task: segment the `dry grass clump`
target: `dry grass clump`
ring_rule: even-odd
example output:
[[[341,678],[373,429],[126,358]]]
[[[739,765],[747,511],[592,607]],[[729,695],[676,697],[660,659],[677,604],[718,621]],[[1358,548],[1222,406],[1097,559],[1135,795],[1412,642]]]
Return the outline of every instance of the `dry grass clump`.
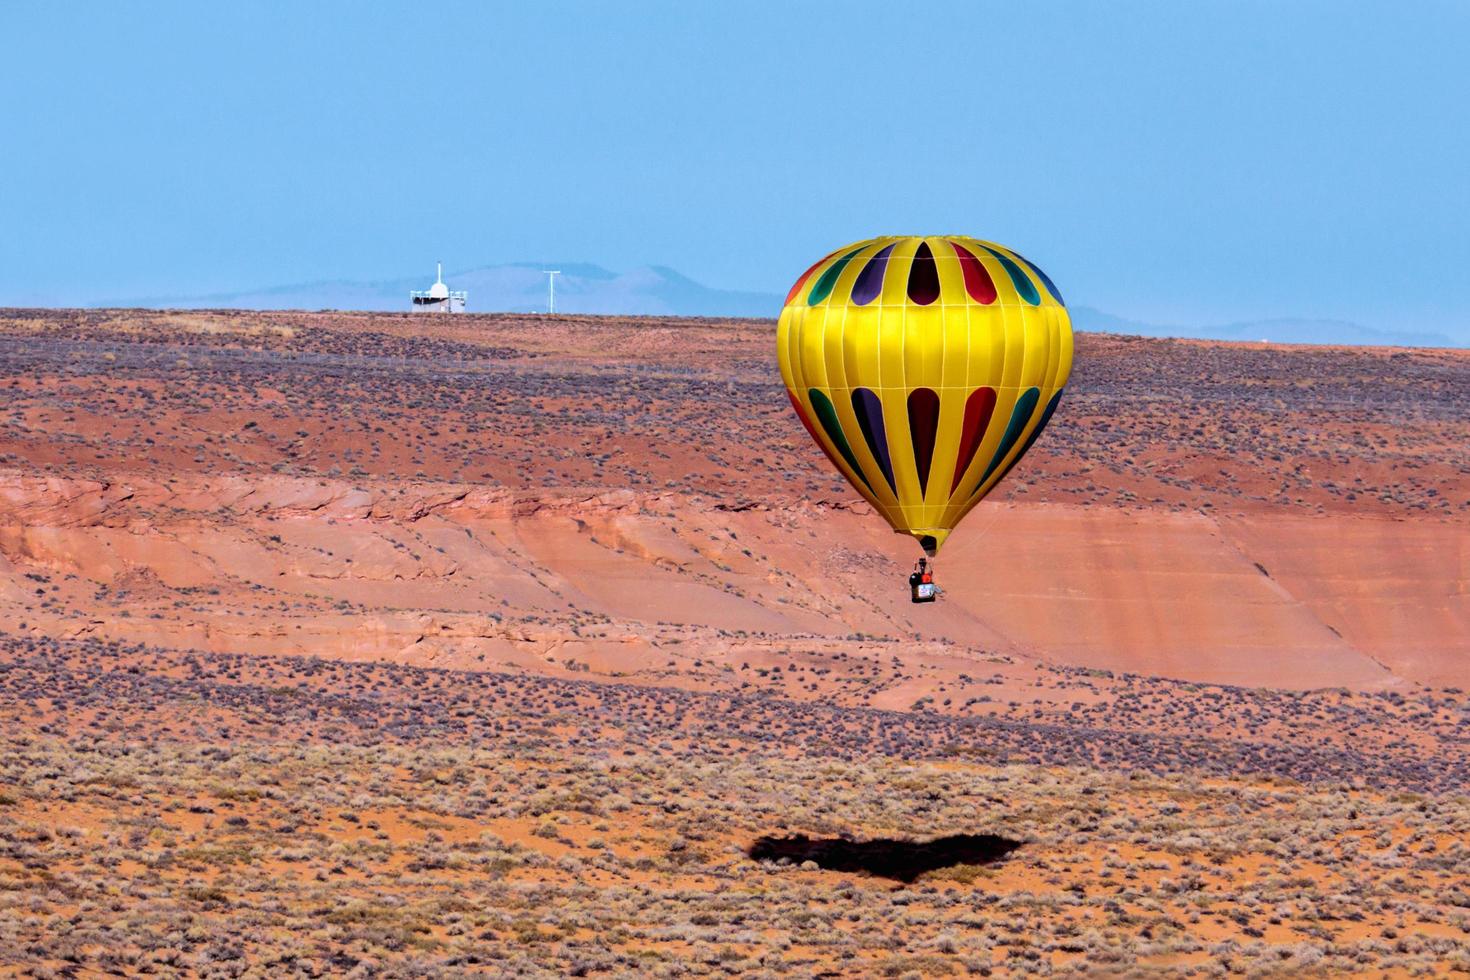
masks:
[[[526,749],[242,743],[230,747],[19,736],[7,740],[0,779],[13,803],[0,810],[0,964],[210,974],[380,970],[396,976],[491,972],[692,974],[815,972],[897,976],[1108,968],[1121,972],[1191,968],[1201,972],[1404,970],[1470,964],[1470,801],[1255,781],[1112,774],[1087,770],[870,759],[839,761],[754,754],[739,763],[695,751]],[[772,832],[927,838],[960,831],[1005,834],[1028,843],[999,864],[932,871],[907,888],[878,878],[750,861],[742,851],[755,837]]]
[[[1423,759],[1391,747],[1368,766],[1356,747],[1249,744],[843,708],[780,699],[288,657],[212,655],[107,644],[6,639],[0,650],[0,965],[173,974],[375,972],[389,975],[783,973],[903,976],[998,972],[1193,970],[1200,973],[1442,969],[1467,962],[1470,922],[1470,799],[1464,795],[1464,760],[1447,728]],[[758,837],[800,835],[862,839],[994,834],[1025,843],[998,863],[934,869],[907,886],[860,874],[749,860],[745,851]],[[1357,707],[1367,745],[1387,741],[1399,708],[1381,714]]]
[[[0,434],[0,448],[61,472],[134,467],[144,455],[183,471],[484,480],[520,487],[597,486],[712,493],[744,505],[813,495],[851,499],[815,453],[797,452],[799,431],[781,396],[769,322],[597,317],[531,320],[517,315],[469,315],[433,325],[411,315],[232,311],[0,310],[0,365],[11,379],[9,407],[23,426]],[[1063,415],[1028,459],[1030,475],[1003,486],[998,496],[1128,508],[1331,511],[1456,518],[1470,510],[1465,491],[1468,379],[1463,352],[1270,347],[1081,334]],[[244,433],[237,424],[250,414],[260,429]]]
[[[1432,793],[1464,792],[1469,771],[1460,724],[1469,706],[1460,692],[1348,697],[1340,692],[1301,694],[1221,688],[1124,676],[1113,679],[1106,710],[1060,715],[959,718],[926,712],[909,713],[788,700],[778,691],[706,691],[496,673],[265,655],[203,654],[89,640],[65,641],[0,635],[0,709],[43,734],[71,732],[135,740],[157,735],[205,744],[289,737],[307,744],[420,743],[618,751],[631,741],[667,753],[689,750],[735,759],[754,751],[831,758],[947,759],[1147,771],[1161,775],[1272,776],[1314,783],[1338,783]],[[1044,676],[1065,696],[1093,682],[1054,668]],[[1157,719],[1157,705],[1167,703],[1196,728],[1187,734]],[[1270,725],[1268,733],[1238,725],[1235,717]]]
[[[780,572],[753,534],[815,534],[808,510],[847,507],[854,496],[801,435],[771,362],[771,324],[590,318],[112,311],[0,311],[6,422],[0,429],[0,473],[16,491],[4,538],[8,619],[0,636],[0,974],[553,976],[1098,974],[1297,975],[1470,972],[1470,826],[1463,690],[1272,692],[1043,665],[932,643],[930,653],[969,657],[954,681],[908,658],[908,632],[865,615],[829,635],[739,623],[700,627],[593,609],[492,524],[435,517],[476,490],[479,512],[560,507],[565,522],[601,513],[587,552],[609,562],[649,545],[708,601],[756,594]],[[1064,414],[1001,497],[1145,510],[1411,516],[1455,530],[1469,506],[1470,378],[1463,353],[1293,350],[1083,336]],[[764,837],[928,838],[996,834],[1025,844],[996,863],[941,866],[910,883],[746,857],[752,841]],[[485,667],[481,641],[502,646],[501,674],[266,655],[318,647],[373,614],[385,630],[408,610],[424,663]],[[859,598],[844,570],[873,566],[877,554],[834,546],[815,570]],[[778,596],[765,610],[827,616],[824,599]],[[514,573],[474,579],[462,556],[483,550]],[[647,660],[596,659],[629,639],[650,644]],[[670,528],[668,539],[622,534],[623,517]],[[525,600],[481,607],[523,578]],[[161,648],[208,643],[243,652],[213,655]],[[349,647],[352,661],[398,646]]]

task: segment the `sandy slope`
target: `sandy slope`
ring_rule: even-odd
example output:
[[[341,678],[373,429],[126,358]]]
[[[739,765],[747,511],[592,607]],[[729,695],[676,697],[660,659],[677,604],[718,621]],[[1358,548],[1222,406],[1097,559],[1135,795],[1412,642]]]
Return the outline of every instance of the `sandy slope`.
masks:
[[[532,496],[472,487],[374,488],[287,479],[98,483],[31,478],[10,472],[0,485],[0,550],[7,564],[6,622],[67,635],[92,634],[204,649],[274,651],[459,664],[577,659],[608,675],[654,667],[656,643],[674,639],[717,660],[754,645],[778,649],[808,636],[838,641],[856,634],[941,641],[960,648],[1219,683],[1364,687],[1401,677],[1432,684],[1458,683],[1466,674],[1456,655],[1470,646],[1463,594],[1454,594],[1443,573],[1466,562],[1466,541],[1441,529],[1375,518],[1252,515],[1229,518],[1044,504],[997,504],[980,534],[959,541],[943,564],[947,601],[915,613],[893,578],[908,549],[860,507],[839,511],[813,507],[733,512],[667,495]],[[22,575],[40,569],[59,585],[63,606],[42,610]],[[1344,561],[1355,552],[1375,555],[1373,562]]]
[[[1002,656],[1011,698],[1034,683],[1024,664],[1040,661],[1228,684],[1349,688],[1470,683],[1470,550],[1463,410],[1470,360],[1456,352],[1322,351],[1085,337],[1067,409],[1004,494],[976,512],[940,558],[946,600],[931,609],[908,605],[901,581],[912,550],[827,472],[782,403],[767,360],[768,324],[478,317],[431,323],[406,317],[104,313],[14,316],[0,333],[0,353],[10,365],[0,468],[0,629],[21,634],[110,637],[205,650],[300,653],[470,667],[496,665],[696,687],[734,686],[802,651],[850,652],[867,665],[899,655],[911,675],[859,686],[860,668],[834,667],[792,694],[903,708]]]
[[[771,324],[569,318],[0,311],[0,973],[686,975],[914,976],[1033,973],[1431,974],[1470,964],[1465,801],[1470,359],[1454,352],[1312,350],[1081,337],[1079,369],[1056,421],[1005,489],[954,537],[941,562],[944,602],[915,610],[901,582],[914,553],[829,473],[791,415],[770,363]],[[759,842],[799,833],[868,854],[957,834],[1000,834],[1013,850],[889,881],[875,864],[760,860]]]

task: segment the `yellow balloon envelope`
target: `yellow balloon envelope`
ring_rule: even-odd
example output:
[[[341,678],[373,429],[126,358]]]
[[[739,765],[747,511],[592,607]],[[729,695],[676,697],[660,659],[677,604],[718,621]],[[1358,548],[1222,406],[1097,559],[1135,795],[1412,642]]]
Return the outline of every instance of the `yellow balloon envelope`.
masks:
[[[792,287],[778,325],[778,353],[783,380],[802,423],[835,466],[899,533],[911,534],[933,555],[968,511],[991,491],[1030,447],[1054,413],[1071,369],[1073,342],[1069,315],[1052,281],[1037,267],[1007,247],[962,236],[876,238],[839,249],[812,266]]]

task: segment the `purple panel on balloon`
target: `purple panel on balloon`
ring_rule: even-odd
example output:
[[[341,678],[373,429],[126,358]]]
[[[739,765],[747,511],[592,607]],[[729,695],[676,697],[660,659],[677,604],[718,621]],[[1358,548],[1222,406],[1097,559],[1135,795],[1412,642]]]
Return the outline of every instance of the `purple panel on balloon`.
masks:
[[[878,296],[882,290],[888,259],[895,245],[889,245],[871,257],[860,273],[854,285],[851,298],[855,305],[866,305]]]

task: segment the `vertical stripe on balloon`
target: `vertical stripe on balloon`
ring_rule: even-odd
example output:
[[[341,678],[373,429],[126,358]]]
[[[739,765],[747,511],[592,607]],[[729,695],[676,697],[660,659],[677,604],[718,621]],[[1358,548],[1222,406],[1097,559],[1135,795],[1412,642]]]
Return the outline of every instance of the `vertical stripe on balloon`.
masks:
[[[889,485],[896,495],[897,490],[884,426],[882,404],[877,394],[866,388],[857,388],[851,393],[852,406],[867,445]]]
[[[971,393],[966,402],[958,457],[952,481],[951,494],[957,489],[963,476],[968,469],[986,434],[997,400],[995,388],[982,387]]]
[[[967,293],[976,302],[988,305],[994,303],[998,295],[995,284],[984,264],[972,253],[958,243],[950,242],[959,260]]]
[[[818,261],[808,268],[794,284],[789,291],[785,301],[785,305],[790,305],[809,278],[830,256],[830,255]]]
[[[1015,257],[1035,274],[1044,284],[1048,290],[1058,303],[1065,307],[1065,303],[1053,281],[1037,266],[1032,262],[1013,250],[1010,250]]]
[[[936,392],[928,388],[917,388],[908,395],[907,405],[910,433],[919,479],[921,495],[927,495],[927,484],[931,468],[939,418],[940,398]]]
[[[890,244],[868,259],[858,276],[853,287],[851,298],[855,305],[865,305],[877,297],[882,291],[888,259],[895,245]]]
[[[1027,438],[1022,448],[1002,472],[997,481],[1003,480],[1010,471],[1028,452],[1050,420],[1058,405],[1061,395],[1060,389],[1052,397],[1044,410],[1038,423]]]
[[[1018,399],[1000,444],[992,460],[976,485],[976,491],[983,487],[993,472],[997,469],[1017,443],[1039,400],[1039,389],[1032,387],[1023,392]]]
[[[1006,270],[1021,298],[1030,305],[1040,305],[1040,296],[1035,285],[1015,261],[1008,256],[996,250],[982,244],[983,248],[998,260]]]
[[[843,432],[834,407],[830,399],[818,389],[812,388],[809,392],[809,398],[826,435],[852,471],[872,493],[873,489],[857,460]]]
[[[930,305],[940,297],[940,282],[934,256],[928,244],[925,240],[920,245],[912,261],[907,287],[908,298],[917,305]]]
[[[816,429],[794,393],[788,389],[788,398],[800,421],[812,439],[834,465],[837,465],[837,458],[819,436]]]
[[[840,274],[851,260],[855,256],[865,248],[866,244],[854,249],[834,262],[818,279],[808,298],[808,305],[814,306],[826,299],[831,293]]]

